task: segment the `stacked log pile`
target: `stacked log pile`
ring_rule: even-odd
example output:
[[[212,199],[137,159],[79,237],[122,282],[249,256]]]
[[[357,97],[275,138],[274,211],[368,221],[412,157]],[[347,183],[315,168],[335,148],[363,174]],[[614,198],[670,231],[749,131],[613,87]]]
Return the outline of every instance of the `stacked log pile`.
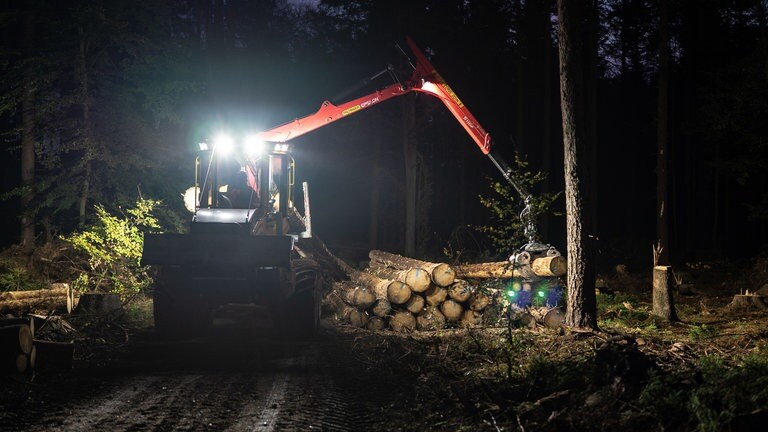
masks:
[[[61,317],[36,315],[32,314],[22,318],[9,316],[0,319],[0,373],[12,371],[23,373],[35,370],[59,370],[71,368],[74,350],[74,343],[49,340],[52,333],[75,332]]]
[[[53,283],[50,289],[43,289],[23,291],[12,291],[0,292],[0,313],[6,314],[11,313],[18,315],[22,315],[28,313],[50,313],[54,312],[67,313],[71,313],[75,305],[75,299],[73,291],[69,283]]]
[[[75,329],[58,314],[71,314],[77,302],[70,285],[66,283],[53,283],[51,288],[25,291],[14,291],[0,292],[0,311],[3,315],[0,319],[0,373],[12,371],[23,373],[35,370],[58,370],[71,368],[75,345],[71,341]]]
[[[473,326],[480,325],[483,311],[490,303],[490,298],[464,280],[458,279],[454,270],[449,264],[428,262],[380,251],[374,250],[369,253],[370,262],[369,267],[363,271],[349,270],[349,282],[336,283],[327,299],[330,305],[341,319],[355,326],[376,330],[389,329],[400,332],[419,330],[436,330],[451,326]]]
[[[484,313],[493,305],[497,306],[502,296],[499,290],[482,288],[481,280],[534,277],[545,278],[562,276],[565,272],[565,259],[559,256],[535,258],[527,269],[515,268],[508,262],[474,264],[454,267],[448,264],[423,261],[373,249],[369,254],[370,262],[368,268],[361,271],[346,268],[350,281],[335,283],[326,300],[342,321],[374,331],[388,329],[399,332],[439,330],[448,327],[476,327],[484,324]],[[562,323],[562,312],[552,308],[531,308],[531,310],[520,311],[512,318],[529,326],[537,323],[550,327],[559,327]]]

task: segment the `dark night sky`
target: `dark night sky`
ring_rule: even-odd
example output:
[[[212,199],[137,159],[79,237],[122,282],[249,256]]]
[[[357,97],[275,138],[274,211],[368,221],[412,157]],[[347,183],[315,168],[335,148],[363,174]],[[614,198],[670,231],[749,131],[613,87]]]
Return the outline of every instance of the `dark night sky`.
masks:
[[[546,2],[510,2],[500,11],[495,2],[453,1],[382,2],[294,1],[304,13],[272,7],[281,1],[141,2],[130,12],[97,0],[38,5],[36,45],[41,86],[39,95],[39,143],[56,136],[64,144],[77,141],[82,109],[78,105],[78,26],[89,36],[90,91],[95,132],[105,147],[96,162],[104,177],[95,201],[115,202],[134,193],[138,182],[145,193],[175,201],[179,189],[190,183],[194,144],[214,129],[259,130],[314,112],[322,103],[390,63],[401,69],[404,64],[393,44],[410,34],[429,55],[436,67],[493,137],[497,149],[510,160],[516,151],[529,159],[531,171],[549,171],[551,180],[533,192],[563,190],[557,57],[551,5]],[[735,2],[682,2],[674,6],[670,204],[672,246],[677,260],[754,256],[766,243],[765,221],[749,217],[764,209],[766,175],[748,162],[765,161],[765,83],[753,75],[766,53],[754,7]],[[604,1],[601,8],[596,124],[597,234],[604,261],[648,261],[655,231],[656,53],[656,3]],[[380,207],[389,211],[381,220],[380,247],[399,248],[402,213],[402,102],[396,99],[296,140],[297,183],[310,182],[315,229],[328,243],[367,245],[371,206],[370,193],[376,165],[382,170]],[[420,94],[417,101],[417,140],[428,171],[429,224],[424,226],[431,254],[438,253],[462,226],[487,223],[488,216],[476,197],[488,191],[488,178],[501,180],[494,168],[442,105]],[[2,25],[5,59],[3,94],[13,100],[23,65],[23,13],[14,2],[2,3],[10,19]],[[18,185],[19,110],[3,110],[0,118],[5,134],[2,179],[3,193]],[[11,199],[3,202],[2,246],[16,241],[18,201]],[[547,241],[565,250],[563,216],[547,216],[540,225]],[[60,232],[72,228],[72,208],[51,213]],[[42,177],[72,169],[69,179],[75,184],[80,176],[66,156],[60,169],[38,168]],[[179,122],[158,117],[157,107],[166,103]],[[98,21],[87,6],[100,6],[113,21]],[[392,82],[384,78],[356,91],[358,96]],[[471,239],[462,245],[477,249]],[[562,211],[562,197],[554,208]]]

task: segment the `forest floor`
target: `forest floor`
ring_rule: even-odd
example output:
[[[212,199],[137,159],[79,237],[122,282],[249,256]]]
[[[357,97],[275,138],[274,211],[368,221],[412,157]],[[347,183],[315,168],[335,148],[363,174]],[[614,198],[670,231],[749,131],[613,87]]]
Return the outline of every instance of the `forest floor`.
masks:
[[[73,371],[6,376],[0,390],[0,429],[5,430],[189,430],[400,430],[407,431],[658,430],[759,431],[768,419],[768,310],[743,311],[728,307],[734,294],[760,289],[768,280],[768,259],[760,258],[741,266],[725,263],[691,264],[679,273],[687,292],[674,294],[680,322],[668,323],[650,316],[650,279],[624,272],[603,276],[598,305],[600,330],[522,329],[501,326],[410,333],[372,332],[341,324],[327,317],[319,340],[288,344],[278,342],[236,343],[223,352],[221,340],[170,345],[156,340],[151,321],[151,301],[141,297],[128,305],[126,317],[111,323],[72,322],[81,331]]]

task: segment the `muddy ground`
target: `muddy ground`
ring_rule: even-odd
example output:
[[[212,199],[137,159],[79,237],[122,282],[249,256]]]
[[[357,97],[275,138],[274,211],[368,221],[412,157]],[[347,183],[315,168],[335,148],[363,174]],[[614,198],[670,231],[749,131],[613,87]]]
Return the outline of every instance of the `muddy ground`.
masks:
[[[218,336],[173,342],[158,339],[146,318],[148,302],[140,303],[123,320],[108,324],[72,323],[82,331],[73,370],[40,372],[28,375],[4,374],[0,388],[0,430],[69,431],[111,430],[116,431],[224,430],[239,431],[397,431],[672,430],[737,431],[760,430],[768,418],[768,312],[764,310],[733,310],[728,306],[733,295],[757,285],[768,259],[742,266],[693,264],[687,269],[688,287],[675,295],[680,323],[666,323],[650,316],[650,291],[647,279],[625,273],[603,275],[606,283],[599,296],[600,331],[577,331],[569,329],[517,329],[502,322],[479,329],[456,329],[408,334],[376,333],[343,325],[327,317],[318,338],[294,342],[256,338]]]

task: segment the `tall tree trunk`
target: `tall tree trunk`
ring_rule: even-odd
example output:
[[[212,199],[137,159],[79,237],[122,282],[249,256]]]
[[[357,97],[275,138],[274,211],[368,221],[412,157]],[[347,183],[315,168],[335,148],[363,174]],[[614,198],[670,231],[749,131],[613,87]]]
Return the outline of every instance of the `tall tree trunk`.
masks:
[[[27,4],[24,11],[24,49],[25,63],[23,71],[24,83],[22,102],[21,180],[21,212],[20,243],[23,248],[30,248],[34,245],[35,235],[35,220],[32,207],[34,198],[35,162],[35,131],[34,80],[33,60],[35,33],[35,2],[30,0]]]
[[[404,98],[403,107],[402,136],[404,152],[405,172],[405,246],[404,255],[411,257],[415,256],[416,248],[417,185],[418,183],[418,163],[417,144],[415,138],[415,98],[408,96]]]
[[[80,39],[79,50],[79,69],[80,91],[83,127],[82,126],[83,154],[83,180],[79,202],[79,227],[85,227],[87,202],[89,197],[90,192],[91,160],[93,157],[90,117],[89,82],[88,72],[86,60],[88,48],[88,41],[84,30],[81,26],[78,30]]]
[[[656,221],[657,245],[660,251],[657,265],[669,266],[669,220],[668,213],[669,209],[667,185],[669,177],[667,173],[669,161],[668,153],[669,137],[669,89],[670,67],[669,30],[669,8],[667,0],[659,0],[660,21],[659,26],[659,64],[657,110],[658,119],[657,128],[657,146],[656,207]]]
[[[379,139],[374,139],[374,157],[372,161],[371,174],[370,212],[369,227],[369,249],[378,249],[379,216],[381,181],[380,154],[381,154],[381,144]]]
[[[568,266],[566,318],[566,325],[583,328],[597,328],[595,281],[594,245],[590,238],[591,208],[589,186],[591,173],[586,167],[589,157],[588,149],[595,144],[588,141],[590,122],[588,116],[592,111],[588,106],[591,97],[586,90],[589,79],[588,73],[590,69],[587,63],[591,58],[586,48],[590,45],[585,36],[588,26],[587,12],[592,10],[580,0],[558,0],[559,51],[562,124],[564,139],[564,162]]]

